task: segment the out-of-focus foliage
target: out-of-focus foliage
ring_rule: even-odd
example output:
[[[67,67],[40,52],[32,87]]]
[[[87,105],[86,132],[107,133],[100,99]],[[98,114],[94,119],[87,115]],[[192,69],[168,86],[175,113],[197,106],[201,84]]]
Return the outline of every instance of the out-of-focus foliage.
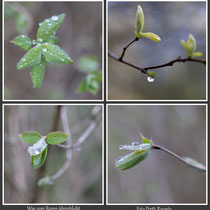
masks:
[[[18,135],[26,131],[34,130],[38,131],[42,135],[51,132],[55,121],[57,106],[52,105],[46,106],[36,105],[28,106],[23,105],[19,106],[5,106],[4,125],[4,192],[4,203],[29,203],[33,202],[40,203],[102,203],[102,133],[101,120],[91,134],[81,146],[80,149],[72,151],[72,159],[70,168],[58,179],[52,185],[47,178],[53,175],[64,165],[66,158],[66,150],[54,145],[48,145],[47,158],[42,166],[35,171],[30,164],[30,157],[27,151],[29,144],[22,141]],[[88,126],[90,121],[84,120],[90,118],[90,114],[93,107],[92,105],[82,105],[80,106],[72,105],[67,106],[68,119],[72,133],[72,142],[76,143],[78,139],[83,133]],[[64,131],[59,118],[57,130]],[[38,164],[42,164],[41,158]],[[40,178],[46,178],[40,181]],[[37,185],[38,181],[40,186]]]
[[[143,37],[128,48],[123,59],[141,67],[146,67],[166,63],[180,56],[187,57],[186,52],[180,44],[180,40],[185,39],[191,32],[197,40],[197,50],[204,53],[202,59],[206,59],[206,2],[141,2],[141,6],[144,12],[144,31],[151,31],[156,33],[162,38],[160,43],[153,42]],[[155,81],[151,83],[147,81],[147,76],[133,68],[118,62],[109,57],[108,60],[108,89],[109,99],[157,99],[162,100],[166,99],[170,100],[175,99],[206,99],[206,66],[202,64],[190,62],[180,63],[176,63],[172,66],[158,69],[155,77]],[[108,2],[108,50],[120,56],[124,47],[136,37],[133,32],[135,29],[135,15],[138,2]]]
[[[206,174],[189,167],[175,158],[164,152],[156,150],[152,151],[149,157],[133,168],[123,171],[115,167],[115,158],[128,154],[128,151],[123,151],[119,149],[119,145],[129,145],[133,142],[140,142],[141,137],[138,132],[142,133],[147,137],[152,137],[154,143],[165,147],[181,156],[188,156],[206,165],[206,107],[202,105],[201,106],[191,105],[187,106],[179,105],[157,105],[153,106],[143,105],[117,105],[108,107],[108,202],[111,203],[206,203]]]
[[[37,93],[30,84],[30,76],[27,70],[20,71],[16,71],[15,67],[20,57],[24,55],[24,52],[18,49],[14,50],[14,46],[9,42],[18,35],[16,29],[16,15],[12,15],[12,7],[8,10],[9,6],[14,4],[5,2],[5,16],[10,18],[5,18],[4,29],[4,59],[4,77],[6,93],[4,99],[47,99],[51,100],[58,99],[101,99],[101,83],[98,84],[99,87],[96,95],[86,92],[81,94],[76,91],[78,85],[84,77],[84,73],[78,70],[77,64],[70,67],[67,65],[62,65],[62,67],[54,64],[47,65],[45,76],[45,82]],[[56,40],[59,46],[66,52],[70,52],[72,60],[76,61],[85,54],[92,55],[97,55],[99,65],[98,69],[101,69],[102,43],[102,15],[101,10],[102,6],[102,2],[21,2],[17,3],[30,13],[32,20],[29,24],[31,29],[26,35],[34,40],[39,26],[38,24],[46,18],[54,15],[64,13],[68,15],[65,18],[65,23],[68,27],[61,26],[62,30],[57,31],[58,41],[57,37],[49,41],[54,45]],[[89,14],[93,14],[90,17]]]

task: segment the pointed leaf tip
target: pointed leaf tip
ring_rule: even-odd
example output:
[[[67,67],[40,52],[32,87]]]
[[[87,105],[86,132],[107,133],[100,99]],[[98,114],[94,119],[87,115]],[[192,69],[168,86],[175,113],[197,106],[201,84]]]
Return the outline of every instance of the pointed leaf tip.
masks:
[[[142,9],[140,5],[138,5],[137,8],[136,16],[136,20],[135,29],[136,29],[135,33],[137,38],[140,38],[140,35],[143,29],[144,25],[144,14]]]

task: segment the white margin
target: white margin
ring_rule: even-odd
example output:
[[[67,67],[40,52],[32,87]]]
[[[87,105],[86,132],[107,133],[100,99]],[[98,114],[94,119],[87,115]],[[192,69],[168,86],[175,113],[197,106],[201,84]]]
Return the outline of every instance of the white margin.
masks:
[[[17,205],[17,206],[21,205],[28,206],[33,206],[37,205],[42,206],[46,206],[46,205],[50,206],[55,205],[53,206],[70,205],[82,206],[85,205],[100,205],[98,206],[104,205],[104,143],[105,145],[104,136],[104,104],[83,104],[58,104],[54,103],[50,104],[13,104],[9,103],[11,104],[2,104],[2,205],[5,206]],[[102,113],[101,111],[102,117],[102,128],[101,126],[102,132],[101,131],[102,136],[102,140],[101,138],[102,144],[101,142],[102,152],[102,165],[101,163],[102,171],[102,177],[101,175],[102,181],[101,189],[102,191],[102,203],[5,203],[4,200],[4,107],[7,106],[23,106],[21,105],[34,106],[32,105],[47,106],[53,106],[57,105],[70,106],[95,106],[101,106],[102,108]]]
[[[4,3],[7,2],[30,2],[39,3],[40,1],[43,2],[59,2],[59,0],[42,0],[38,1],[34,0],[16,0],[18,1],[12,0],[3,0],[2,3],[2,101],[5,102],[50,102],[54,103],[59,102],[93,102],[93,103],[97,101],[99,102],[103,102],[104,100],[104,74],[105,76],[104,70],[105,72],[104,65],[104,1],[102,0],[86,0],[88,1],[80,0],[62,0],[62,2],[81,2],[85,3],[94,2],[98,2],[102,3],[101,7],[102,11],[101,16],[102,14],[102,27],[101,42],[102,54],[101,52],[102,57],[101,62],[102,60],[102,65],[101,63],[102,69],[102,77],[101,90],[102,94],[101,95],[101,99],[88,99],[90,100],[82,99],[65,99],[53,100],[55,99],[44,100],[36,99],[38,100],[24,99],[20,99],[15,100],[11,99],[5,99],[4,94]]]
[[[199,99],[194,100],[190,100],[184,99],[183,100],[177,99],[179,100],[174,99],[170,100],[172,99],[158,100],[160,99],[155,100],[143,99],[134,99],[130,100],[126,99],[109,99],[108,79],[108,74],[109,70],[108,65],[108,57],[109,59],[108,52],[108,3],[111,2],[128,2],[128,0],[107,0],[105,5],[106,7],[106,101],[109,102],[125,102],[123,101],[132,102],[157,102],[157,103],[161,101],[162,102],[207,102],[208,100],[208,0],[177,0],[173,1],[163,0],[158,0],[154,2],[158,2],[201,2],[205,2],[206,4],[206,99],[199,100]],[[141,0],[141,2],[153,2],[155,1],[149,0]],[[137,0],[132,0],[132,2],[140,2]]]
[[[164,104],[160,103],[146,104],[148,103],[142,104],[136,104],[123,103],[119,104],[107,104],[106,107],[106,151],[106,205],[120,205],[141,206],[145,205],[150,206],[160,206],[165,205],[169,206],[188,205],[197,205],[204,206],[208,205],[208,105],[206,104],[198,104],[194,103],[190,104],[186,103],[177,104],[169,103]],[[178,105],[183,106],[205,106],[206,108],[206,203],[109,203],[108,200],[109,199],[108,194],[108,146],[109,142],[108,137],[108,118],[109,106],[127,106],[125,105],[130,106],[169,106],[167,105],[174,106]]]

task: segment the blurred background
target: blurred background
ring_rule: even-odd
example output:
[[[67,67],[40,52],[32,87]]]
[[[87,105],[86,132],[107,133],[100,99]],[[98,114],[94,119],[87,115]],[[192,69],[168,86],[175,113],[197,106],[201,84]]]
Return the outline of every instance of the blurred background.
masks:
[[[96,127],[82,145],[80,151],[72,150],[72,158],[70,167],[61,177],[56,180],[52,186],[39,187],[37,183],[40,178],[53,175],[62,167],[65,162],[65,149],[55,146],[49,145],[47,157],[43,166],[38,169],[33,169],[30,163],[30,157],[27,149],[31,144],[21,141],[18,135],[26,131],[33,130],[37,131],[43,135],[53,131],[64,131],[59,116],[59,107],[52,105],[10,105],[4,106],[4,202],[7,203],[102,203],[102,136],[101,113],[98,113],[99,120]],[[71,129],[73,143],[75,143],[89,125],[91,121],[91,111],[94,106],[88,105],[71,105],[66,106],[69,124]]]
[[[4,81],[5,99],[42,99],[47,100],[66,99],[101,99],[101,81],[97,92],[93,94],[87,91],[83,93],[77,93],[78,86],[87,73],[84,69],[80,69],[78,63],[80,59],[86,56],[93,56],[98,63],[97,69],[100,73],[102,67],[101,63],[102,51],[102,2],[20,2],[18,3],[4,3]],[[32,39],[36,39],[37,30],[40,22],[55,15],[58,15],[65,12],[66,16],[63,22],[58,29],[56,34],[59,39],[57,45],[69,55],[74,62],[72,65],[65,64],[59,65],[51,64],[47,63],[46,68],[45,77],[41,88],[37,92],[33,87],[29,73],[29,68],[21,70],[17,70],[16,65],[26,52],[12,43],[10,41],[23,32]]]
[[[108,198],[109,203],[206,203],[206,174],[191,168],[170,155],[162,151],[154,150],[151,153],[145,160],[134,167],[124,171],[114,167],[115,161],[119,156],[123,156],[133,151],[119,150],[119,145],[129,145],[135,141],[141,142],[139,131],[147,138],[152,137],[154,143],[162,146],[181,156],[187,156],[192,158],[205,165],[206,165],[206,108],[202,105],[137,105],[117,105],[108,107]]]
[[[203,53],[202,59],[206,58],[206,2],[109,2],[108,7],[108,50],[120,56],[124,47],[135,38],[134,29],[135,31],[135,22],[137,5],[140,4],[144,12],[145,22],[143,32],[153,32],[160,36],[162,42],[155,42],[149,39],[143,37],[137,42],[130,46],[126,52],[124,59],[129,62],[142,67],[146,67],[165,63],[177,58],[178,56],[187,57],[187,53],[181,45],[180,42],[181,39],[187,41],[190,33],[194,36],[197,42],[197,50]],[[206,66],[202,64],[193,62],[179,63],[175,63],[174,66],[157,69],[154,83],[149,83],[146,76],[138,71],[109,57],[108,58],[108,71],[109,99],[157,99],[161,100],[167,99],[171,100],[176,99],[195,99],[197,100],[206,99]]]

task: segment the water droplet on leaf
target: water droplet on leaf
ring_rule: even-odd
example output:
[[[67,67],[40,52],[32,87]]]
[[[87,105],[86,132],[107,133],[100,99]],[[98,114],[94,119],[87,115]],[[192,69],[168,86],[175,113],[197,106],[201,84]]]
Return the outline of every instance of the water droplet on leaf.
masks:
[[[154,82],[155,78],[154,80],[154,77],[147,77],[148,82]]]
[[[136,146],[140,144],[139,142],[134,142],[133,141],[132,146]]]
[[[53,15],[52,20],[58,20],[58,16],[54,16]]]
[[[48,49],[44,48],[43,51],[46,52],[47,50]]]

